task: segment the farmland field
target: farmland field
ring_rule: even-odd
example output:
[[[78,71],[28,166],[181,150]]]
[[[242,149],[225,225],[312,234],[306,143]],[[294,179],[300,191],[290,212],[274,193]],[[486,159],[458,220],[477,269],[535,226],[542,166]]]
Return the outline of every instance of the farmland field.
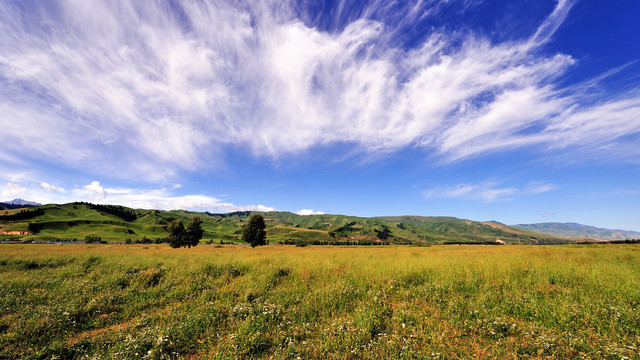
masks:
[[[314,358],[335,359],[580,358],[639,359],[640,335],[640,245],[361,247],[309,247],[269,246],[263,247],[202,245],[191,249],[172,249],[165,245],[11,245],[0,245],[0,358],[48,359],[53,358],[78,358],[305,359]]]

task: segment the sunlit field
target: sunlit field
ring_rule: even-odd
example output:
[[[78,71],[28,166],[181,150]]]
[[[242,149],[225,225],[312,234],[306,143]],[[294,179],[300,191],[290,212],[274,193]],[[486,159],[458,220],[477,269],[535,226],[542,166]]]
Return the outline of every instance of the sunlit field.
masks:
[[[457,359],[578,358],[637,359],[640,345],[640,246],[630,245],[368,247],[311,247],[271,246],[262,247],[201,245],[191,249],[172,249],[164,245],[0,245],[0,358],[50,359],[55,358],[81,358],[302,359]]]

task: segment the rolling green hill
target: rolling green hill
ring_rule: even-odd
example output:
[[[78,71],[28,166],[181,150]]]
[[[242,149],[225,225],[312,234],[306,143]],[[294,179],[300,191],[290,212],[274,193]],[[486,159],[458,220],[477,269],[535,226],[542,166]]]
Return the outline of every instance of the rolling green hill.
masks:
[[[171,221],[179,219],[186,223],[194,216],[200,216],[204,233],[203,242],[240,242],[242,229],[252,212],[240,212],[220,214],[202,213],[179,210],[168,211],[135,209],[120,206],[83,203],[51,204],[26,209],[4,210],[0,215],[0,240],[16,239],[21,240],[29,239],[45,241],[82,241],[87,236],[99,237],[108,242],[141,241],[145,239],[160,241],[167,236],[166,227]],[[267,237],[271,243],[308,244],[381,244],[494,243],[518,244],[561,243],[567,240],[522,229],[518,229],[494,222],[479,222],[448,217],[430,217],[408,216],[367,218],[341,215],[312,215],[302,216],[287,212],[262,212],[267,226]]]

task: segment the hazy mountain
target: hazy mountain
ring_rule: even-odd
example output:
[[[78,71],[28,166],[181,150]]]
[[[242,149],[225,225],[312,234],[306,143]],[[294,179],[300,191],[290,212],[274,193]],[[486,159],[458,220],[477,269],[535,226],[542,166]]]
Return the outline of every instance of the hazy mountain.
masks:
[[[24,200],[24,199],[17,198],[10,201],[2,202],[0,202],[0,207],[8,209],[22,208],[27,207],[41,206],[42,204],[36,202]]]
[[[560,237],[569,238],[578,238],[604,240],[620,240],[640,238],[640,232],[627,230],[611,229],[601,228],[575,223],[565,223],[549,222],[547,223],[525,224],[512,225],[512,227],[538,232]]]

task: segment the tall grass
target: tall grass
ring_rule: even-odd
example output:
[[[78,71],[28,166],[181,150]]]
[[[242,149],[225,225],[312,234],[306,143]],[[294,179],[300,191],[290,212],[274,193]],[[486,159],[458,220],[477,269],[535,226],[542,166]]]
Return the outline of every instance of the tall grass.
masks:
[[[172,249],[163,245],[3,245],[0,249],[0,358],[48,359],[53,358],[140,358],[293,359],[324,358],[328,359],[577,358],[638,358],[640,331],[640,245],[585,246],[516,246],[494,247],[461,246],[348,248],[267,246],[254,249],[243,246],[199,246],[193,249]]]

